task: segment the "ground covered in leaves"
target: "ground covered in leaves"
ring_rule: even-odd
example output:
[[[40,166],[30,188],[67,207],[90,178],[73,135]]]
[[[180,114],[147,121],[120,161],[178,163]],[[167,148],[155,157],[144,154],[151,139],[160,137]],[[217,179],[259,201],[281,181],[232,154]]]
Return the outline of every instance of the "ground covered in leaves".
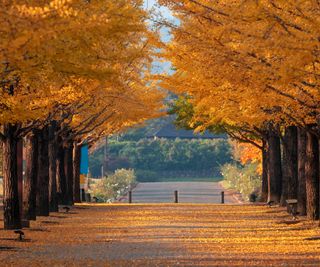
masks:
[[[97,205],[80,205],[73,207],[69,213],[54,213],[49,217],[41,217],[35,222],[31,222],[31,228],[23,230],[25,234],[25,241],[17,241],[17,235],[10,231],[3,230],[2,221],[0,227],[0,266],[7,266],[188,266],[320,266],[320,230],[315,223],[309,222],[301,218],[297,221],[293,221],[283,208],[269,208],[264,206],[242,205],[188,204],[117,204]]]

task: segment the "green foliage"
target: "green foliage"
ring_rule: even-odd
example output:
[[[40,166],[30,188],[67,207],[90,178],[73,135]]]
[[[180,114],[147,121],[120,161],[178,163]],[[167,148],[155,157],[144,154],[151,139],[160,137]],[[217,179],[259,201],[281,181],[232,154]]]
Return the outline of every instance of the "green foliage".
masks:
[[[172,115],[176,115],[175,124],[176,126],[190,130],[191,129],[190,124],[190,122],[194,113],[193,106],[190,102],[190,97],[186,96],[181,96],[177,99],[176,99],[169,104],[169,108],[168,113]]]
[[[161,181],[158,179],[160,178],[157,172],[148,170],[137,170],[136,173],[137,178],[139,182],[147,182],[154,181],[152,182],[157,182]]]
[[[90,193],[95,197],[104,202],[110,201],[114,200],[123,194],[130,186],[134,184],[136,180],[136,176],[134,170],[118,169],[113,174],[101,179],[92,179],[95,180],[91,186]]]
[[[196,122],[192,121],[195,111],[194,112],[194,107],[192,103],[192,97],[187,95],[184,95],[180,96],[169,104],[169,107],[168,114],[173,115],[175,115],[175,119],[174,123],[177,127],[182,128],[189,130],[195,129],[200,126],[201,126],[202,122]],[[218,134],[221,134],[226,132],[226,126],[228,126],[221,122],[220,124],[216,124],[209,126],[205,128],[210,132]]]
[[[241,193],[245,200],[249,200],[250,194],[255,193],[256,195],[261,185],[261,178],[257,171],[257,163],[250,163],[243,166],[235,164],[226,164],[221,168],[221,172],[223,176],[224,180],[224,184],[227,188],[231,188],[236,190]]]
[[[212,176],[218,175],[214,171],[224,164],[231,161],[230,146],[227,141],[223,139],[209,140],[193,140],[177,139],[173,140],[165,139],[142,139],[138,141],[122,141],[110,140],[108,145],[109,161],[108,167],[111,171],[117,168],[134,168],[137,172],[138,181],[154,181],[160,172],[167,171],[172,171],[199,172],[205,170],[210,171]],[[103,149],[102,148],[94,153],[90,158],[90,170],[93,177],[99,176],[103,157]]]

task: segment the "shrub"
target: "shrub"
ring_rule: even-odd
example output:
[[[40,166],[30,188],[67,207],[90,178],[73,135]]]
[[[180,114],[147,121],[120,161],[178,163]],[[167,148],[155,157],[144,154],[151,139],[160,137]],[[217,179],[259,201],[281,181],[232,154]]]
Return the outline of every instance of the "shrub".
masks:
[[[254,193],[256,196],[261,184],[261,178],[257,171],[257,163],[249,163],[244,166],[239,165],[235,164],[226,164],[222,167],[221,171],[224,179],[224,184],[227,188],[231,188],[236,190],[241,193],[245,200],[250,200],[250,195]]]
[[[134,170],[130,169],[129,170],[125,169],[118,169],[113,174],[101,179],[97,179],[91,180],[95,182],[91,185],[90,193],[99,200],[105,202],[109,202],[113,201],[125,193],[128,188],[135,183],[136,179],[135,175]]]

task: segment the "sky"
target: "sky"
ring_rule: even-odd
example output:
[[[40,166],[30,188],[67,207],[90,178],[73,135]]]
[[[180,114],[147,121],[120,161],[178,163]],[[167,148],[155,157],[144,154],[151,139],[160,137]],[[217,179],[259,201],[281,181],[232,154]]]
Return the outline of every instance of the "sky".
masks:
[[[159,6],[159,5],[156,0],[144,0],[144,7],[148,10],[152,9],[153,8],[158,12],[165,18],[171,21],[178,21],[173,16],[170,10],[167,8],[163,6]],[[153,65],[153,72],[158,73],[162,73],[163,71],[168,73],[172,73],[171,66],[170,62],[159,62],[155,61]],[[162,41],[167,42],[171,41],[171,35],[169,29],[165,27],[163,27],[160,32],[161,37]]]
[[[163,6],[159,6],[159,3],[158,5],[157,0],[144,0],[144,5],[146,9],[150,9],[154,7],[161,12],[161,14],[165,17],[170,19],[174,19],[174,18],[170,10],[167,8]]]

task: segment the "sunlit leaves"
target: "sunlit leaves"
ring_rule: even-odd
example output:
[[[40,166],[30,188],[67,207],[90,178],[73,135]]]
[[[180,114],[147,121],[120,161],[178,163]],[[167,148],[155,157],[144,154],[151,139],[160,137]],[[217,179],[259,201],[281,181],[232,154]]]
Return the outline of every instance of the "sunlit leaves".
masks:
[[[99,129],[96,134],[108,132],[110,127],[119,130],[123,126],[128,127],[147,118],[156,116],[161,104],[162,96],[153,83],[150,74],[152,57],[158,44],[156,33],[150,32],[146,25],[147,14],[142,7],[142,1],[109,1],[54,0],[50,1],[9,1],[0,6],[0,24],[1,28],[0,51],[1,112],[0,117],[0,124],[8,122],[27,122],[35,120],[45,120],[49,115],[55,119],[66,118],[80,135],[84,132],[91,135],[95,127]],[[14,90],[9,93],[9,87]]]
[[[319,111],[319,85],[318,81],[319,71],[319,4],[315,1],[229,1],[183,0],[177,1],[163,0],[159,2],[171,8],[181,23],[181,27],[173,27],[172,32],[174,36],[172,43],[168,45],[165,56],[170,60],[177,71],[173,76],[164,78],[163,86],[179,93],[187,93],[192,96],[194,108],[194,124],[201,122],[204,128],[221,121],[233,125],[252,127],[262,127],[266,121],[273,121],[283,125],[294,124],[304,125],[316,121],[316,115]]]

